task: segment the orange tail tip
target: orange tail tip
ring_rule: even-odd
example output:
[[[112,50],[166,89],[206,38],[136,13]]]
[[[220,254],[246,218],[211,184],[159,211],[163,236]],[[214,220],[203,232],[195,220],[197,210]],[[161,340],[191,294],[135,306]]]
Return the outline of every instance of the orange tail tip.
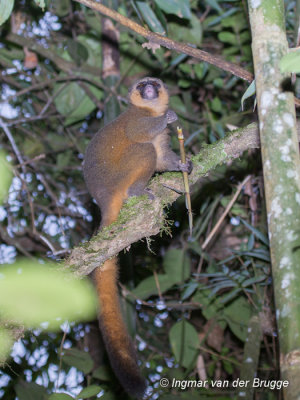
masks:
[[[118,273],[117,258],[105,261],[103,266],[95,271],[95,279],[100,305],[100,314],[99,318],[100,326],[111,364],[114,371],[120,382],[128,394],[139,399],[143,398],[146,388],[146,384],[144,379],[141,375],[138,367],[136,353],[134,347],[123,320],[120,308],[117,286],[117,277]]]

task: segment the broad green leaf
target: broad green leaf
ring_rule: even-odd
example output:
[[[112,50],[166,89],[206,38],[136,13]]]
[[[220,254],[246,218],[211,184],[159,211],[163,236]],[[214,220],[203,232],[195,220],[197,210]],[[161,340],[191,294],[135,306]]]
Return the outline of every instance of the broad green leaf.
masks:
[[[218,34],[218,38],[221,42],[226,43],[232,44],[233,45],[237,45],[237,42],[236,35],[230,32],[224,31]]]
[[[188,25],[187,23],[186,25],[173,22],[168,23],[168,36],[176,40],[193,44],[197,45],[201,45],[202,39],[202,26],[200,21],[193,13]]]
[[[152,295],[157,295],[161,291],[162,293],[166,291],[176,284],[181,283],[190,276],[190,260],[188,256],[185,251],[178,249],[171,249],[166,253],[163,261],[163,265],[165,274],[157,274],[157,279],[159,283],[159,289],[158,289],[156,280],[153,275],[145,279],[132,291],[138,298],[144,299]]]
[[[11,184],[12,178],[12,172],[7,161],[6,160],[4,151],[0,151],[0,178],[1,176],[0,183],[0,205],[6,200],[8,193],[9,188]]]
[[[100,68],[102,63],[102,49],[101,42],[92,37],[88,35],[79,35],[77,38],[78,43],[82,44],[88,52],[88,56],[86,60],[86,63],[91,66]],[[95,78],[94,75],[92,78],[96,79]]]
[[[247,22],[243,13],[242,12],[238,12],[233,16],[229,16],[223,19],[222,19],[221,23],[222,27],[227,28],[232,28],[235,32],[239,32],[243,30],[247,26]]]
[[[287,72],[294,73],[300,73],[300,50],[296,50],[298,51],[291,51],[282,57],[279,64],[281,72],[283,73]]]
[[[222,105],[221,101],[218,97],[214,97],[214,98],[211,102],[211,107],[213,111],[217,112],[221,112],[222,110]]]
[[[87,387],[81,390],[81,391],[76,397],[76,399],[86,399],[97,395],[102,389],[100,386],[96,385],[91,385]]]
[[[105,366],[101,366],[99,367],[93,371],[93,374],[92,374],[94,378],[104,381],[108,381],[111,380],[111,370]]]
[[[91,372],[93,368],[94,364],[93,360],[89,354],[90,353],[76,349],[72,348],[64,351],[63,360],[64,363],[70,366],[72,366],[83,372],[85,374],[87,374]]]
[[[197,332],[193,325],[186,321],[185,319],[174,324],[170,330],[169,335],[170,344],[174,355],[175,355],[176,361],[186,368],[190,367],[195,359],[198,353],[199,339]]]
[[[171,96],[170,101],[170,107],[175,110],[175,111],[184,113],[187,112],[186,107],[182,100],[179,96]]]
[[[79,85],[74,82],[72,82],[66,85],[65,84],[56,84],[54,90],[54,94],[60,90],[59,94],[55,98],[54,103],[59,113],[66,117],[65,124],[66,126],[74,123],[84,118],[93,111],[96,107],[96,105]],[[103,96],[103,92],[94,86],[86,84],[90,90],[99,101]],[[62,89],[62,85],[66,86]]]
[[[48,396],[46,388],[37,384],[33,382],[28,382],[21,380],[19,380],[17,384],[14,387],[14,389],[18,398],[18,400],[43,400],[47,399]]]
[[[252,314],[251,307],[248,301],[244,297],[240,296],[235,300],[231,302],[231,303],[224,307],[223,314],[226,319],[231,330],[240,340],[245,341],[247,336],[247,331],[250,318]]]
[[[153,275],[147,278],[146,278],[138,284],[136,288],[132,291],[134,295],[138,298],[143,299],[145,299],[153,295],[158,295],[160,290],[161,294],[165,292],[169,289],[174,285],[174,282],[170,281],[168,275],[158,274],[157,273],[157,278],[159,285],[159,289],[157,286],[157,282]]]
[[[2,25],[9,17],[12,11],[14,4],[14,0],[0,0],[0,25]]]
[[[136,4],[139,10],[147,24],[151,31],[162,34],[165,34],[165,30],[156,16],[149,4],[145,2],[139,1],[137,1]]]
[[[184,18],[189,19],[191,18],[190,1],[188,0],[155,0],[155,2],[160,9],[169,14],[173,14],[180,18]]]
[[[85,20],[88,25],[99,34],[103,33],[102,32],[101,19],[101,15],[97,13],[96,13],[92,10],[87,8],[84,10],[85,14]]]
[[[54,393],[49,396],[48,400],[68,400],[73,399],[75,398],[67,394],[63,393]]]
[[[60,271],[55,264],[43,264],[30,260],[22,260],[12,265],[2,266],[0,278],[0,305],[1,311],[5,318],[10,318],[30,328],[35,327],[40,327],[44,321],[51,331],[58,329],[63,321],[68,320],[90,320],[95,316],[96,306],[96,298],[94,290],[89,281],[82,279],[74,279],[72,274]]]
[[[167,251],[164,257],[163,262],[163,266],[165,271],[169,278],[175,282],[182,282],[190,276],[190,260],[187,253],[181,249],[172,249]]]

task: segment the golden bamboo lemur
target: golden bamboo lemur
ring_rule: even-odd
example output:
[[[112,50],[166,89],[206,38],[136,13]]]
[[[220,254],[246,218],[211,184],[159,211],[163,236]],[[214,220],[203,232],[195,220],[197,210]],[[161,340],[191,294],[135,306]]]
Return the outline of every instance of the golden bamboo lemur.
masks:
[[[178,119],[174,111],[168,109],[169,96],[166,88],[161,80],[154,78],[144,78],[136,83],[129,92],[129,100],[130,104],[127,110],[97,133],[91,141],[86,150],[84,165],[84,176],[88,190],[97,202],[101,210],[102,218],[101,227],[109,225],[116,220],[124,201],[130,196],[138,196],[146,193],[145,188],[151,176],[157,171],[192,171],[192,162],[182,164],[178,156],[170,149],[167,125]],[[100,305],[100,326],[111,364],[119,380],[127,392],[134,397],[142,398],[146,387],[144,379],[140,376],[135,350],[124,323],[120,310],[117,285],[118,271],[117,258],[113,258],[95,271],[95,279]]]

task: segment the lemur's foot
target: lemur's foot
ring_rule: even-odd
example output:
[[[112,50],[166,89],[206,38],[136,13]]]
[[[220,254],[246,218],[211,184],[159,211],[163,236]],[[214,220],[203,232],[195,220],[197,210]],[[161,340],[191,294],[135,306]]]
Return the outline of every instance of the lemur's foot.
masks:
[[[181,163],[183,162],[179,161],[179,167],[180,171],[185,172],[187,172],[189,174],[192,172],[193,168],[193,163],[189,160],[185,163]]]
[[[155,199],[155,195],[153,193],[150,188],[145,188],[145,190],[144,190],[150,200],[154,200]]]

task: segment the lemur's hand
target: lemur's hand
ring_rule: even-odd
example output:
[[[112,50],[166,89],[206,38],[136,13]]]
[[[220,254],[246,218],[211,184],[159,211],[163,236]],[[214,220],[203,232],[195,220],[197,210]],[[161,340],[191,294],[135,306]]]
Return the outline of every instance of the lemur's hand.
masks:
[[[173,110],[168,110],[166,113],[167,123],[170,124],[177,120],[178,118],[176,114]]]

